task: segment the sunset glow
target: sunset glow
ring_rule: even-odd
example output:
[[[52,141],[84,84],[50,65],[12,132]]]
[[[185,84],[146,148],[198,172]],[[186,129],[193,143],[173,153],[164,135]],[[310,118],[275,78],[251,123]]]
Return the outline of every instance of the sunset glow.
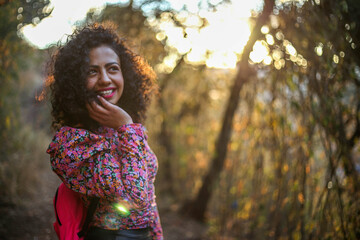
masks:
[[[177,18],[186,26],[185,33],[182,28],[175,26],[168,16],[164,13],[159,20],[148,18],[150,25],[157,31],[156,38],[160,41],[166,39],[167,45],[176,50],[177,53],[170,53],[159,66],[159,71],[171,71],[175,64],[180,54],[187,54],[186,61],[192,64],[206,64],[207,67],[216,68],[235,68],[240,55],[250,35],[251,31],[248,21],[252,9],[258,9],[262,1],[234,1],[230,4],[225,4],[218,7],[217,11],[211,12],[199,8],[197,1],[178,1],[173,0],[169,1],[176,11],[186,5],[188,11],[179,11]],[[27,26],[23,28],[23,33],[26,39],[32,44],[39,48],[45,48],[50,44],[55,43],[64,38],[73,31],[75,24],[86,16],[87,11],[92,8],[96,8],[100,12],[106,3],[118,3],[123,4],[128,1],[107,1],[95,0],[91,1],[81,0],[71,2],[72,7],[78,11],[68,11],[69,0],[52,0],[51,5],[54,9],[51,16],[45,19],[36,26]],[[264,47],[259,46],[255,48],[252,56],[255,62],[260,61],[269,62],[269,58],[265,59],[267,53]],[[202,22],[201,18],[206,18],[206,23],[202,28]],[[215,3],[218,1],[211,1]]]
[[[199,14],[193,14],[186,12],[180,12],[178,19],[185,25],[190,27],[185,29],[185,37],[182,28],[176,26],[169,20],[170,16],[166,13],[161,16],[160,20],[149,20],[150,24],[158,31],[157,38],[160,41],[166,38],[167,44],[177,50],[179,54],[183,54],[187,53],[186,57],[186,61],[192,64],[206,64],[207,67],[216,68],[235,68],[240,55],[250,35],[251,31],[248,20],[251,14],[251,10],[257,6],[253,2],[250,4],[243,2],[241,6],[238,1],[237,3],[227,4],[222,6],[215,12],[199,11]],[[171,59],[166,58],[164,62],[158,66],[160,71],[170,72],[176,63],[176,57],[172,56]],[[204,27],[200,28],[201,22],[201,18],[205,18],[207,23]],[[258,5],[260,1],[256,1]]]

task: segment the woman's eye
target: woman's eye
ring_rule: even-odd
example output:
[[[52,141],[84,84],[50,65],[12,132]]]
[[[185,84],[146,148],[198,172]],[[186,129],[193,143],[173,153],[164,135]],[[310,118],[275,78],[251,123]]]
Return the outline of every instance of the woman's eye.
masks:
[[[92,75],[96,74],[96,70],[92,69],[91,68],[88,72],[88,75]]]
[[[118,71],[119,69],[119,67],[117,66],[112,66],[108,69],[111,71]]]

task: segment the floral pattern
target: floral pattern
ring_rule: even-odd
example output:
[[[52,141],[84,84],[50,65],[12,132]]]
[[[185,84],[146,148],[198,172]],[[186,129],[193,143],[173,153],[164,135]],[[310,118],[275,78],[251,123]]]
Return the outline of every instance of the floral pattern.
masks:
[[[154,182],[158,166],[156,157],[148,145],[145,129],[142,125],[133,123],[121,126],[117,130],[101,126],[95,133],[84,129],[64,126],[56,133],[47,151],[50,155],[52,169],[57,174],[67,187],[82,194],[85,206],[89,205],[89,197],[95,196],[100,198],[99,204],[92,220],[92,225],[106,229],[129,229],[151,227],[153,239],[163,239],[163,235],[155,198]],[[121,212],[124,208],[128,210],[126,216]]]

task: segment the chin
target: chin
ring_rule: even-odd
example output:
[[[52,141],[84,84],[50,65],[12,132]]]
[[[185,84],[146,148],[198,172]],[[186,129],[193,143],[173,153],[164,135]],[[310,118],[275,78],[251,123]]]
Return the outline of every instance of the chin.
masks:
[[[114,100],[112,99],[110,100],[109,101],[109,102],[115,105],[118,104],[118,103],[120,99],[116,100],[115,98]]]

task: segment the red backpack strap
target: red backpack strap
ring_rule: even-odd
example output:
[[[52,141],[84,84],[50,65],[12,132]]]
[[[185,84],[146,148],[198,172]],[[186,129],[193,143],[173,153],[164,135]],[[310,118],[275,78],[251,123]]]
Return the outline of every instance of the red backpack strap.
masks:
[[[79,238],[84,237],[88,229],[90,223],[92,219],[98,204],[99,200],[99,198],[97,197],[92,197],[90,201],[90,203],[83,226],[80,232],[77,234]]]
[[[58,197],[59,186],[56,191],[55,197],[54,200],[54,204],[55,208],[54,206],[55,212],[55,213],[57,221],[61,227],[61,225],[62,225],[58,215],[56,206]]]

